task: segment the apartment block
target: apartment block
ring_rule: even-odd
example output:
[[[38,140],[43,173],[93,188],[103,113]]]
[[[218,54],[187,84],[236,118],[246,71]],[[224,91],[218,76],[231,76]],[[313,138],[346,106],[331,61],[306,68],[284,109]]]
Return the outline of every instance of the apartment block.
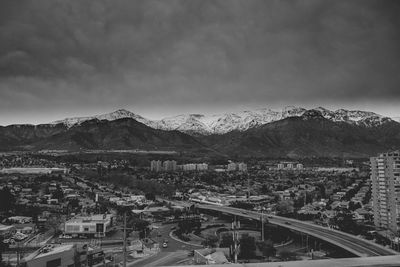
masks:
[[[375,226],[389,229],[395,233],[398,232],[400,224],[400,154],[399,150],[394,152],[383,153],[370,159],[371,167],[371,178],[372,194],[374,217],[374,222]]]

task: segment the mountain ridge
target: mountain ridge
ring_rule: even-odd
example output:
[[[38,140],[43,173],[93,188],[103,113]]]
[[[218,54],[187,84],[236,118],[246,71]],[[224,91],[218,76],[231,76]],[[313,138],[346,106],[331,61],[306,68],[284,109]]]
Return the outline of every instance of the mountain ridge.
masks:
[[[150,127],[132,118],[121,118],[113,120],[104,120],[94,119],[80,122],[69,127],[62,123],[54,124],[0,126],[0,151],[25,151],[58,150],[76,151],[89,150],[123,150],[127,149],[177,151],[194,155],[225,155],[230,157],[239,155],[243,157],[302,157],[317,156],[330,157],[335,156],[344,157],[367,157],[383,151],[400,149],[400,123],[390,120],[382,120],[382,123],[367,127],[361,123],[349,123],[342,120],[335,121],[325,118],[321,111],[313,109],[305,111],[301,116],[294,116],[253,127],[243,131],[235,130],[222,134],[199,135],[195,136],[176,130],[167,131]],[[201,118],[201,114],[194,117]]]
[[[375,127],[393,119],[369,111],[351,110],[340,109],[332,111],[322,107],[311,109],[289,106],[280,111],[276,111],[266,108],[211,115],[195,114],[183,114],[165,118],[158,120],[151,120],[137,114],[124,109],[120,109],[110,113],[92,116],[84,117],[67,118],[63,120],[58,120],[49,124],[63,124],[68,127],[93,119],[106,120],[110,121],[123,118],[132,118],[152,128],[170,131],[171,130],[177,130],[194,136],[199,135],[224,134],[233,131],[243,131],[269,123],[291,117],[299,117],[308,111],[318,111],[325,118],[335,122],[343,122],[368,127]]]

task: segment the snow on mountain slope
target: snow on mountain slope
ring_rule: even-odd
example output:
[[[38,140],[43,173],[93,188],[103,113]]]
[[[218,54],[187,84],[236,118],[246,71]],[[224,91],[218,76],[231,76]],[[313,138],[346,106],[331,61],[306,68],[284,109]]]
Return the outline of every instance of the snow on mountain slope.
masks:
[[[172,117],[168,117],[158,121],[154,121],[155,128],[165,130],[178,130],[186,133],[195,134],[210,134],[211,132],[207,124],[202,121],[205,116],[200,114],[186,114],[188,115],[182,114],[184,115],[180,115]]]
[[[368,127],[377,126],[391,119],[372,112],[353,110],[347,110],[341,109],[333,111],[320,107],[308,110],[303,108],[290,106],[278,111],[265,108],[229,113],[205,116],[201,114],[185,114],[166,118],[159,120],[150,120],[129,111],[121,109],[111,113],[89,117],[68,118],[60,121],[53,122],[53,124],[59,123],[63,123],[69,127],[87,120],[93,119],[106,120],[114,120],[122,118],[132,118],[152,128],[166,130],[176,130],[193,135],[223,134],[232,131],[243,131],[268,123],[284,119],[290,117],[297,117],[301,116],[307,112],[318,112],[325,118],[337,122],[343,122]]]
[[[176,129],[187,133],[208,134],[223,134],[235,130],[242,131],[268,123],[284,119],[290,117],[297,117],[301,116],[308,111],[316,111],[326,118],[335,122],[341,122],[359,125],[369,127],[377,126],[391,119],[372,112],[353,110],[348,110],[340,109],[335,111],[331,111],[322,107],[308,110],[303,108],[289,106],[280,111],[276,111],[266,108],[249,111],[245,111],[207,116],[198,114],[180,115],[163,119],[158,121],[157,128],[167,130],[171,130]]]
[[[136,120],[148,126],[155,128],[155,126],[154,122],[134,113],[131,112],[124,109],[120,109],[113,112],[105,114],[87,117],[81,117],[67,118],[63,120],[60,120],[52,122],[51,124],[57,124],[62,123],[66,125],[67,127],[71,127],[74,125],[78,125],[85,121],[92,120],[92,119],[105,120],[111,121],[123,118],[131,118]]]

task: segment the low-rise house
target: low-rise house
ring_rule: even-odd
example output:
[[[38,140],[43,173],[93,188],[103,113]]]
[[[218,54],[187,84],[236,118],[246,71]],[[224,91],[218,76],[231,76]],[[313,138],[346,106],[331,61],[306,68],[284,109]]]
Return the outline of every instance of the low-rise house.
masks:
[[[114,216],[111,214],[96,214],[98,215],[86,216],[77,216],[71,219],[65,223],[64,229],[64,233],[75,236],[79,235],[83,235],[93,237],[102,237],[106,235],[111,230],[114,225]]]
[[[7,221],[11,223],[18,224],[32,223],[33,219],[32,217],[22,216],[13,216],[8,218],[7,217]]]
[[[0,236],[1,236],[5,238],[10,236],[16,232],[16,229],[14,225],[6,225],[0,224]]]
[[[206,248],[204,249],[195,250],[194,253],[194,260],[195,264],[204,264],[208,265],[213,264],[225,264],[229,263],[227,257],[229,257],[229,248],[217,248],[213,249]]]

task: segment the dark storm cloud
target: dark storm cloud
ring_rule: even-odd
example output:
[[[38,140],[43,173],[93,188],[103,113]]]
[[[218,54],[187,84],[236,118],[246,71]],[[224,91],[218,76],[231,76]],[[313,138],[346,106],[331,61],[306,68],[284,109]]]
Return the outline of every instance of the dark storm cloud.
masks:
[[[200,109],[237,104],[262,104],[268,106],[275,102],[308,103],[343,103],[355,101],[400,101],[400,80],[399,23],[400,6],[398,1],[264,1],[260,0],[224,1],[124,0],[34,0],[2,0],[0,4],[0,113],[8,116],[18,111],[85,110],[115,107],[131,107],[137,112],[160,108],[174,110],[178,106],[191,106]]]

